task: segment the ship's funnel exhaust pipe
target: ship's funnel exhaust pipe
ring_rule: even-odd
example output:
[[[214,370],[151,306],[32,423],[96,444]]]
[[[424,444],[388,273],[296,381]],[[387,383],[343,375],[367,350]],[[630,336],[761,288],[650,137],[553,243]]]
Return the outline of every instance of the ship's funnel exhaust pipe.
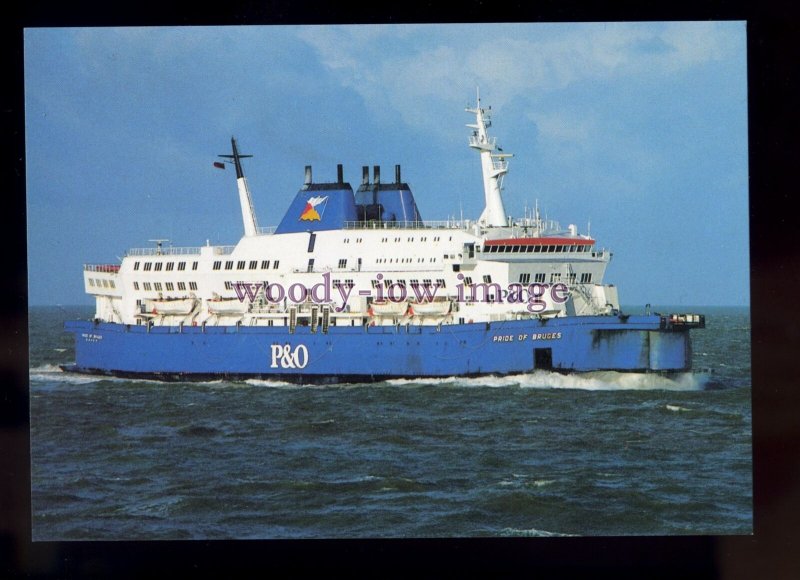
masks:
[[[375,184],[380,184],[380,167],[379,165],[375,165],[374,167],[373,165],[373,180]]]
[[[309,186],[312,182],[312,166],[308,165],[306,166],[305,167],[305,173],[304,184]]]
[[[367,166],[362,166],[362,185],[368,185],[369,183],[369,167]]]
[[[337,164],[337,183],[342,185],[343,181],[343,165],[341,164]]]
[[[400,185],[401,181],[401,167],[398,163],[396,166],[395,164],[395,183]]]

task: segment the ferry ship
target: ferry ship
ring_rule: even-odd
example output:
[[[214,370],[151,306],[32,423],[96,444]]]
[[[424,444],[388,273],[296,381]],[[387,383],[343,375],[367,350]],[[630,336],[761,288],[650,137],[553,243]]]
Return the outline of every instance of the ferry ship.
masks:
[[[413,194],[396,165],[392,182],[382,181],[380,167],[363,167],[361,182],[354,192],[339,164],[335,181],[315,182],[309,165],[303,183],[277,227],[259,228],[243,164],[236,139],[231,137],[232,150],[213,165],[234,167],[245,235],[233,246],[172,247],[157,239],[155,247],[129,250],[119,264],[85,264],[84,289],[97,300],[93,320],[67,321],[64,328],[75,337],[75,364],[63,367],[68,371],[165,380],[189,380],[262,378],[305,384],[381,381],[386,379],[520,374],[538,371],[580,372],[604,370],[640,372],[683,372],[691,369],[691,330],[706,326],[703,314],[622,313],[616,286],[603,281],[612,254],[571,224],[564,229],[535,210],[519,220],[507,216],[501,193],[512,155],[504,153],[491,133],[491,107],[482,107],[479,94],[476,105],[465,110],[473,116],[467,145],[477,153],[482,169],[485,208],[476,220],[423,221]]]

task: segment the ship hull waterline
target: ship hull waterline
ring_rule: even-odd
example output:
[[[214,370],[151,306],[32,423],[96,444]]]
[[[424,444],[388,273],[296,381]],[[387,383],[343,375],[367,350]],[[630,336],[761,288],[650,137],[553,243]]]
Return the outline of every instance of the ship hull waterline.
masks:
[[[539,370],[566,373],[600,371],[677,373],[691,370],[691,342],[688,328],[664,326],[664,318],[657,315],[614,315],[519,320],[433,326],[422,325],[330,326],[325,333],[321,327],[297,326],[291,334],[285,326],[146,326],[90,321],[68,321],[64,328],[75,336],[76,363],[61,368],[78,373],[173,381],[265,379],[300,384],[328,384],[373,382],[389,380],[526,374]]]

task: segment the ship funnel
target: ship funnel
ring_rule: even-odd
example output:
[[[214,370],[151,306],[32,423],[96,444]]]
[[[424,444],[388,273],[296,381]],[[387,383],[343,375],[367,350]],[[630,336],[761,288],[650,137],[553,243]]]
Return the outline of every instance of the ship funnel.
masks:
[[[396,166],[395,164],[395,183],[399,184],[400,182],[401,184],[401,167],[398,163]]]
[[[369,167],[367,166],[362,166],[362,185],[368,185],[369,183]]]
[[[305,175],[304,184],[309,186],[312,182],[312,166],[308,165],[306,166],[305,167]]]
[[[373,180],[375,184],[380,184],[380,167],[379,165],[375,165],[374,167],[373,165]]]
[[[343,165],[341,164],[337,164],[337,183],[342,185],[343,181]]]

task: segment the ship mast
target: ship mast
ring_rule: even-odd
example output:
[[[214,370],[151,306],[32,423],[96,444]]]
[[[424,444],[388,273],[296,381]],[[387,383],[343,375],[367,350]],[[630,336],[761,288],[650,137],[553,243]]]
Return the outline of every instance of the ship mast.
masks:
[[[241,159],[252,157],[252,155],[244,155],[239,153],[236,140],[233,136],[231,139],[232,149],[232,155],[219,155],[219,157],[232,160],[236,170],[237,182],[245,236],[253,236],[257,234],[258,228],[251,195],[248,184],[241,165]]]
[[[507,219],[501,193],[503,176],[508,172],[508,163],[506,159],[514,155],[505,153],[497,146],[495,137],[490,137],[487,130],[491,125],[491,107],[485,110],[481,107],[479,91],[477,97],[477,104],[475,108],[467,108],[466,111],[476,115],[476,123],[466,125],[473,130],[469,140],[469,146],[479,151],[480,155],[484,186],[485,200],[485,207],[479,219],[482,224],[489,226],[507,226]]]

